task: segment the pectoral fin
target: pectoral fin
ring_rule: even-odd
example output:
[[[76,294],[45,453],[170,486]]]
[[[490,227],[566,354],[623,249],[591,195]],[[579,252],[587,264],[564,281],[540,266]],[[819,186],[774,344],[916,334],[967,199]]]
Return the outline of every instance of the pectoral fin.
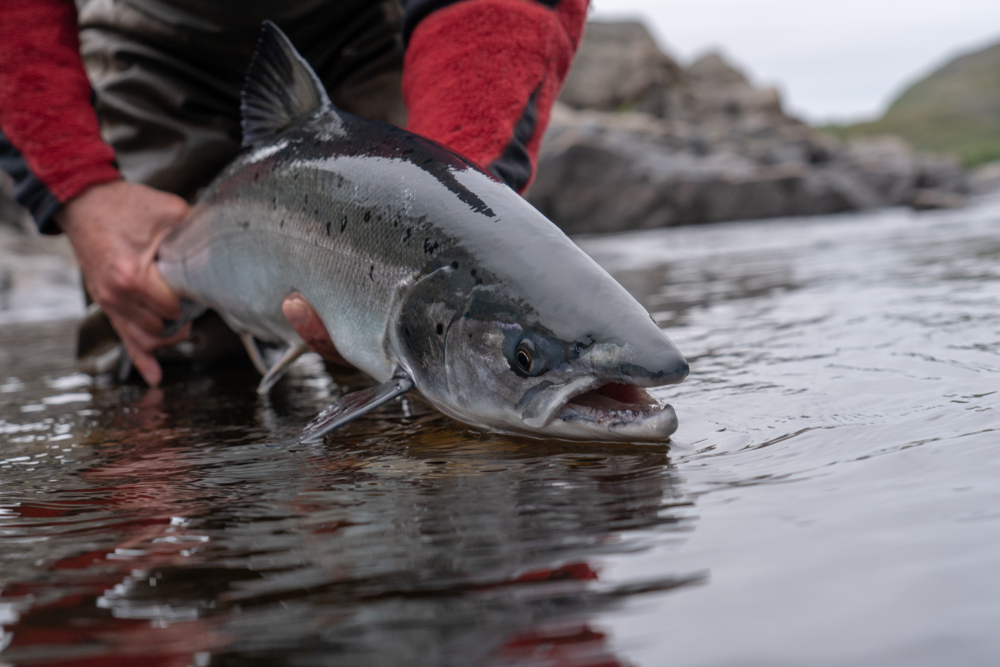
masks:
[[[257,394],[267,394],[272,387],[287,371],[291,364],[309,349],[303,342],[289,344],[281,358],[270,367],[260,382],[257,389]]]
[[[320,441],[327,433],[382,405],[390,400],[411,390],[414,386],[414,382],[402,368],[397,368],[396,372],[390,380],[378,386],[358,391],[345,395],[318,415],[303,431],[300,442],[311,443]]]
[[[249,333],[241,333],[239,336],[254,366],[262,376],[266,376],[269,370],[267,363],[266,363],[253,335]]]

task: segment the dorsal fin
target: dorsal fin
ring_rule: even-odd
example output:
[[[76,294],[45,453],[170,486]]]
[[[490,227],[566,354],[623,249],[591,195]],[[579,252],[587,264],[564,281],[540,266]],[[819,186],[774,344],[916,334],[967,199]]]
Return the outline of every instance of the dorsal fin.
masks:
[[[262,25],[261,36],[247,72],[241,96],[242,129],[243,133],[242,145],[246,147],[263,138],[277,134],[295,122],[309,117],[322,109],[333,107],[320,80],[304,58],[295,49],[285,34],[271,21],[265,20]]]

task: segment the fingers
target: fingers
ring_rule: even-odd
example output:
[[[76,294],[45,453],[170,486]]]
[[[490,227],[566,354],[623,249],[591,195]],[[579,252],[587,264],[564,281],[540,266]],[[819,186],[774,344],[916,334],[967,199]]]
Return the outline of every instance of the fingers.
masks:
[[[152,353],[156,348],[183,339],[182,335],[166,340],[159,338],[166,320],[177,319],[181,314],[180,302],[160,273],[155,260],[158,246],[166,235],[183,224],[190,209],[181,197],[138,184],[115,181],[92,186],[66,203],[57,215],[57,221],[73,245],[85,282],[91,295],[109,317],[115,329],[120,335],[138,370],[151,385],[159,383],[162,373]]]
[[[136,369],[151,388],[158,386],[162,378],[162,370],[158,362],[152,354],[138,348],[129,341],[123,337],[123,343]]]
[[[185,325],[176,335],[166,338],[162,338],[156,335],[151,335],[138,326],[133,320],[115,316],[109,314],[109,319],[119,335],[136,369],[147,383],[153,387],[157,386],[162,379],[162,369],[153,354],[154,350],[160,347],[176,344],[184,340],[190,335],[191,324]],[[162,330],[162,321],[159,328]]]
[[[137,321],[149,333],[156,334],[162,326],[162,320],[173,320],[181,315],[180,300],[163,279],[153,262],[141,267],[133,267],[131,275],[128,270],[121,270],[97,280],[91,294],[105,311],[117,311]]]
[[[124,320],[129,320],[151,336],[158,336],[164,325],[164,320],[174,320],[181,316],[180,301],[162,278],[154,265],[149,265],[147,280],[130,282],[124,285],[119,283],[100,285],[100,292],[93,288],[90,293],[109,316],[115,315]]]
[[[161,319],[174,320],[181,316],[180,300],[165,281],[154,263],[149,263],[148,272],[145,283],[143,293],[147,307]]]
[[[351,365],[339,353],[334,345],[324,324],[317,313],[301,294],[294,293],[286,297],[282,305],[283,314],[309,348],[326,359],[342,365]]]
[[[283,314],[299,335],[313,350],[321,354],[324,349],[333,348],[333,344],[326,329],[318,315],[308,302],[299,293],[294,293],[286,297],[282,305]]]
[[[102,304],[102,308],[114,322],[119,321],[128,321],[137,329],[141,331],[149,337],[157,338],[164,327],[164,320],[139,304],[134,304],[130,307],[121,307]],[[120,329],[116,325],[116,330]]]

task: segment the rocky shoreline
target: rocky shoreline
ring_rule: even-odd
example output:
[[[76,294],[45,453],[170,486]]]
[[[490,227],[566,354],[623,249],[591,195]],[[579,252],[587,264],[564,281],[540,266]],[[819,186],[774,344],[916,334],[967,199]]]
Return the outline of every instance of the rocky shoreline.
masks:
[[[661,51],[641,23],[589,23],[579,54],[543,141],[537,178],[527,198],[568,233],[595,233],[744,219],[826,214],[902,205],[920,209],[962,206],[972,190],[968,174],[953,157],[915,153],[900,138],[880,137],[841,142],[784,113],[777,89],[754,87],[743,74],[717,54],[709,54],[685,69]]]

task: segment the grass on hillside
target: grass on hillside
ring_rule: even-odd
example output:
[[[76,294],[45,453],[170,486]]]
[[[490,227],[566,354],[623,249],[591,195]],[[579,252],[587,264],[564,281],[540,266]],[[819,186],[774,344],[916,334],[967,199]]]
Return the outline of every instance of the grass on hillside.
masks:
[[[916,150],[955,154],[968,168],[1000,158],[1000,43],[988,48],[956,58],[904,91],[879,120],[847,126],[827,126],[822,129],[842,139],[857,137],[891,134],[904,137]]]

